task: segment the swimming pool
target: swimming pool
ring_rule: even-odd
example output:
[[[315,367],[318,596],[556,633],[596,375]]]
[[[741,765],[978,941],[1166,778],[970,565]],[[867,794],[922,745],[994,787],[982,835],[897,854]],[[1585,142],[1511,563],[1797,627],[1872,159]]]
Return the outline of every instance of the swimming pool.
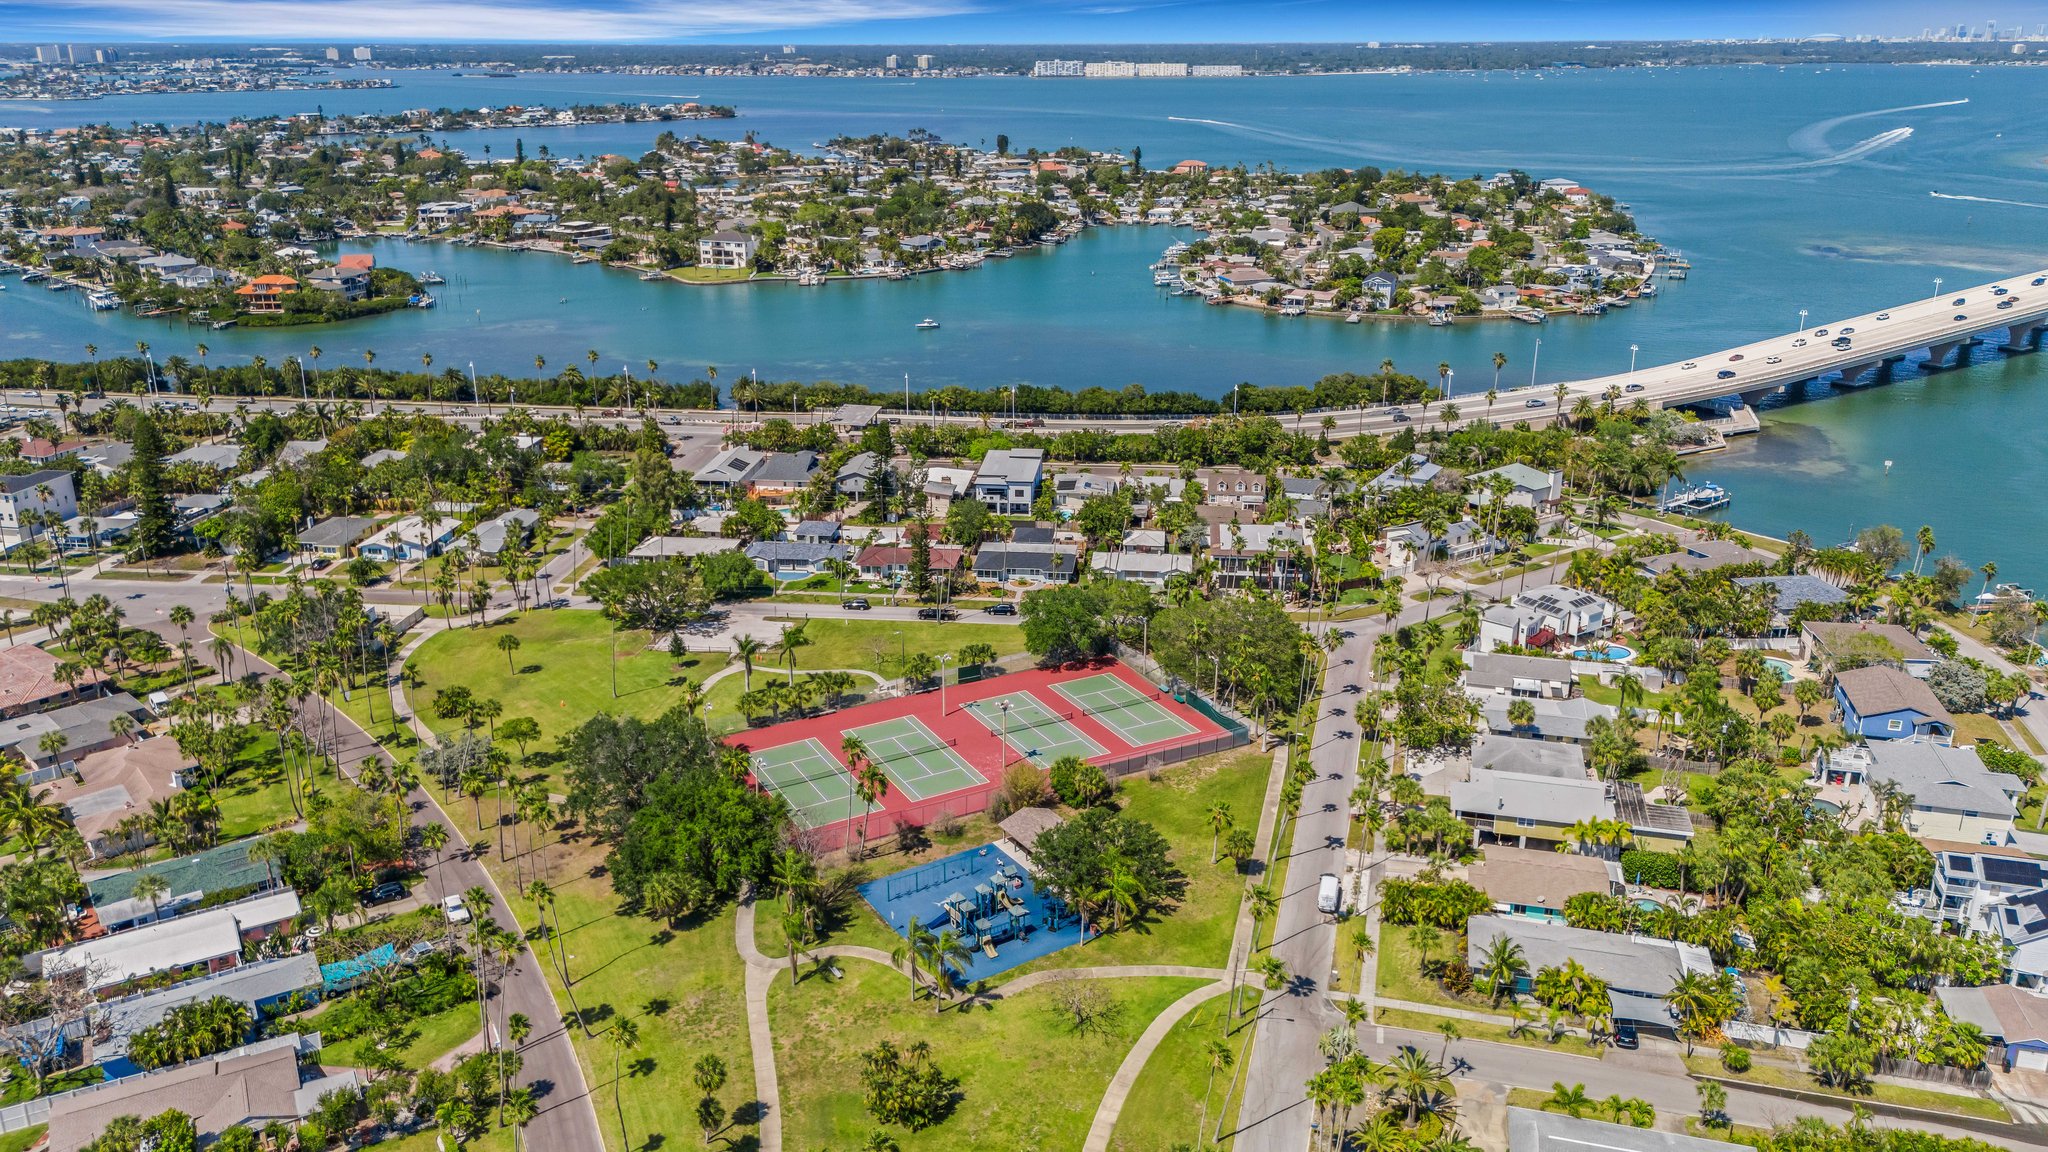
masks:
[[[1774,657],[1765,657],[1764,662],[1765,666],[1776,670],[1784,680],[1790,681],[1794,675],[1794,666],[1788,661]]]
[[[1603,647],[1584,647],[1571,650],[1569,654],[1573,659],[1621,663],[1631,662],[1636,656],[1635,650],[1623,645],[1611,643]]]

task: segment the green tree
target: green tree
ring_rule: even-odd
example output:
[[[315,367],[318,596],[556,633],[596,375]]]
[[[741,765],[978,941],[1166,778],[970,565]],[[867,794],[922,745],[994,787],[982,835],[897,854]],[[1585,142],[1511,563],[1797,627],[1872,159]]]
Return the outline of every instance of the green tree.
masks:
[[[133,453],[129,470],[129,491],[135,502],[136,522],[130,537],[131,544],[142,560],[158,559],[170,554],[175,545],[177,524],[164,481],[164,447],[154,416],[145,411],[135,414],[131,436]]]

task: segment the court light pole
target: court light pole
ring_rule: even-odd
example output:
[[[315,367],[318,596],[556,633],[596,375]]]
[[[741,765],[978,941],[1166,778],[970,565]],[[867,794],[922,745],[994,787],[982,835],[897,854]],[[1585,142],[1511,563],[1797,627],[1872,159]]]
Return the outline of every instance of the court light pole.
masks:
[[[1007,718],[1011,708],[1011,703],[1006,699],[999,703],[1000,720],[999,751],[998,761],[999,767],[1007,764],[1009,745],[1007,738]]]
[[[940,668],[939,673],[941,700],[941,717],[947,715],[945,699],[946,671],[947,666],[953,658],[952,654],[946,652],[939,657]]]

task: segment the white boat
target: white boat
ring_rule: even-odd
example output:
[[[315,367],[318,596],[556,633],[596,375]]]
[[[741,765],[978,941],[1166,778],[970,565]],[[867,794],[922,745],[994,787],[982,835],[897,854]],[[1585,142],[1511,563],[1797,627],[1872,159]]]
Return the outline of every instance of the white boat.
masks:
[[[445,284],[445,279],[436,272],[430,270],[419,276],[419,282],[424,285],[440,285]]]
[[[1296,317],[1305,315],[1305,308],[1300,305],[1285,305],[1278,310],[1278,315],[1285,317]]]
[[[1726,506],[1731,500],[1730,494],[1718,484],[1709,481],[1690,485],[1670,495],[1658,505],[1658,510],[1665,512],[1689,512],[1710,510]]]
[[[1350,324],[1357,324],[1362,323],[1363,318],[1362,314],[1354,311],[1350,313],[1346,316],[1345,323]]]
[[[408,298],[408,306],[423,309],[433,308],[436,304],[435,298],[425,293],[421,293]]]
[[[102,311],[114,310],[120,308],[120,300],[114,293],[103,291],[95,291],[88,294],[86,298],[88,304],[93,310]]]
[[[933,330],[941,327],[940,322],[928,317],[913,325],[918,330]]]
[[[650,282],[662,280],[667,278],[666,273],[659,270],[649,270],[642,273],[638,278],[644,282]]]

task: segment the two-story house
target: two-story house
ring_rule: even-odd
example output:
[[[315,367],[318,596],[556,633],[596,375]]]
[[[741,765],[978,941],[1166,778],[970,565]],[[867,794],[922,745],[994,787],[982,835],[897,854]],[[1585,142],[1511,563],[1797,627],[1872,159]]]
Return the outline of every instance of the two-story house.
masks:
[[[46,469],[19,475],[0,476],[0,544],[10,549],[28,539],[44,536],[48,529],[78,514],[73,473],[62,469]],[[29,516],[32,523],[24,524],[23,516]]]
[[[1038,449],[995,449],[985,455],[972,480],[972,494],[997,515],[1017,516],[1030,514],[1043,473],[1045,453]]]

